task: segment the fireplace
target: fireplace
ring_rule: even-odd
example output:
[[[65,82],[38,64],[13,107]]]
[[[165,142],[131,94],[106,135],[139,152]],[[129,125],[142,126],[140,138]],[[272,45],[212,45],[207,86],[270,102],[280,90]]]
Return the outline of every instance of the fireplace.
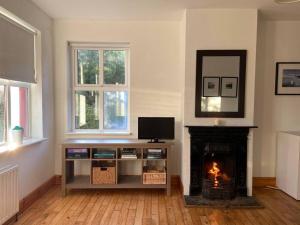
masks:
[[[203,153],[203,160],[202,158],[203,166],[203,174],[202,181],[202,196],[211,199],[230,199],[234,197],[235,193],[235,163],[236,161],[234,152],[232,150],[232,145],[227,143],[206,143]]]
[[[191,139],[191,156],[190,179],[190,196],[201,196],[205,198],[213,200],[217,199],[226,200],[241,196],[239,197],[247,196],[247,142],[249,130],[250,127],[206,126],[188,126]]]

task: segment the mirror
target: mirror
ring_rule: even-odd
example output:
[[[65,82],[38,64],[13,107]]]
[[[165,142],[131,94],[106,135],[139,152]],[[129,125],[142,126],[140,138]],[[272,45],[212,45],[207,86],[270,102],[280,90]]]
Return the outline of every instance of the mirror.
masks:
[[[195,117],[220,117],[243,118],[244,116],[245,83],[246,65],[246,58],[247,50],[198,50],[197,53],[196,76],[196,92]]]

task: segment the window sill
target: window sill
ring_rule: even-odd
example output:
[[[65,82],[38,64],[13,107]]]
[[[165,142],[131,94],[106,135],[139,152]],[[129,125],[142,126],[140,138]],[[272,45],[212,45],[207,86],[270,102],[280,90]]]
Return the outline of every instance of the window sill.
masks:
[[[67,135],[91,135],[108,136],[128,136],[132,135],[132,133],[128,131],[108,131],[104,132],[88,131],[82,131],[74,130],[76,131],[71,131],[64,133]]]
[[[15,151],[15,150],[30,146],[36,144],[49,140],[46,138],[30,138],[28,139],[24,139],[22,144],[21,145],[17,145],[9,143],[4,145],[0,146],[0,154],[3,153],[11,151]]]

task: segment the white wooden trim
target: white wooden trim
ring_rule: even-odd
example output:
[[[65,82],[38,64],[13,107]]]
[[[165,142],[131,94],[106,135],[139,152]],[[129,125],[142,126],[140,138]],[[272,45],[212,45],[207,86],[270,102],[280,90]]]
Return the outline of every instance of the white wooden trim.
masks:
[[[94,43],[83,43],[69,42],[69,46],[71,46],[72,70],[72,84],[73,88],[72,95],[72,125],[71,130],[76,132],[83,130],[86,132],[91,131],[91,133],[97,132],[102,133],[111,130],[104,130],[104,91],[123,91],[127,92],[127,130],[112,130],[118,132],[129,132],[130,128],[130,49],[128,48],[129,44],[117,43],[96,43],[94,46]],[[93,129],[89,130],[83,129],[75,129],[75,116],[76,112],[75,105],[76,101],[75,96],[75,91],[98,91],[99,95],[99,129]],[[98,84],[79,84],[78,80],[77,59],[77,49],[94,50],[98,50],[99,54],[99,65]],[[125,83],[116,85],[112,84],[104,84],[104,59],[103,55],[105,50],[121,50],[125,51]],[[113,45],[116,44],[116,46]]]
[[[112,49],[128,47],[127,48],[131,47],[129,42],[68,42],[68,45],[72,47],[81,48],[110,48]]]
[[[27,90],[27,94],[26,98],[27,102],[26,101],[27,119],[26,123],[27,134],[26,138],[30,138],[31,136],[31,120],[32,122],[30,106],[31,104],[31,84],[23,82],[11,81],[10,80],[0,79],[0,85],[4,86],[4,133],[4,137],[3,142],[0,143],[0,145],[5,145],[9,140],[8,141],[9,136],[9,132],[11,129],[11,120],[10,116],[11,112],[10,89],[10,87],[17,87],[26,88]]]

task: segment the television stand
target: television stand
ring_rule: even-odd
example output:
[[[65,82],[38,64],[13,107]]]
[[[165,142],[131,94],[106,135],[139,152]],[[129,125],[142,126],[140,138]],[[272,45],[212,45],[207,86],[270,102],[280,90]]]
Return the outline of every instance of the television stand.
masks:
[[[137,189],[165,189],[167,196],[171,194],[170,158],[173,142],[157,143],[131,139],[126,140],[114,139],[67,139],[62,144],[62,193],[64,197],[68,190],[75,189]],[[86,155],[73,157],[67,153],[73,149],[83,150],[87,151]],[[109,151],[114,153],[112,158],[96,158],[97,154],[102,151],[106,152]],[[131,158],[122,157],[122,154],[129,149],[134,149],[137,157]],[[154,157],[149,154],[149,150],[153,151],[160,149],[162,152],[160,157]],[[104,178],[113,178],[113,182],[105,180],[102,184]],[[127,171],[126,168],[134,168],[134,171]],[[156,164],[158,168],[149,168]],[[100,183],[97,180],[98,178],[103,180]]]
[[[165,141],[161,141],[157,138],[153,138],[155,139],[151,139],[151,140],[147,142],[150,143],[165,143]]]

